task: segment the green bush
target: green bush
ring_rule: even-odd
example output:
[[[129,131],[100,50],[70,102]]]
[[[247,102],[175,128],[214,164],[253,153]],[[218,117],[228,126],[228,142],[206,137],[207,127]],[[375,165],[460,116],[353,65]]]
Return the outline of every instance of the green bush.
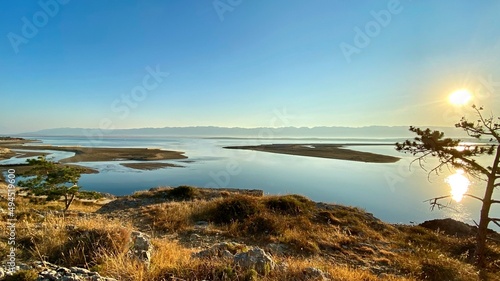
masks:
[[[237,276],[237,275],[235,271],[232,267],[228,266],[223,266],[225,267],[218,268],[215,270],[215,274],[219,279],[220,280],[234,280]]]
[[[77,196],[79,199],[96,200],[103,198],[103,196],[101,193],[93,191],[79,191]]]
[[[257,281],[258,279],[258,274],[256,270],[252,269],[248,270],[245,274],[244,279],[246,281]]]

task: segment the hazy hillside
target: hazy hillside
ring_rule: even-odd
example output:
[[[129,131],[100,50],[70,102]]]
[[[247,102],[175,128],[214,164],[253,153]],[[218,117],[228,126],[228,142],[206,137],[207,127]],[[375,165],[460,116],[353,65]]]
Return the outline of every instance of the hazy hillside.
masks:
[[[358,127],[315,127],[311,128],[305,127],[260,128],[243,128],[233,127],[233,128],[209,126],[199,126],[195,127],[175,127],[153,128],[120,129],[108,130],[77,128],[57,128],[19,134],[19,136],[101,136],[175,136],[198,137],[234,137],[257,138],[278,138],[283,137],[306,138],[404,138],[413,136],[406,126],[380,126]],[[457,137],[465,137],[460,130],[450,127],[433,127],[432,129],[443,130],[448,136]]]

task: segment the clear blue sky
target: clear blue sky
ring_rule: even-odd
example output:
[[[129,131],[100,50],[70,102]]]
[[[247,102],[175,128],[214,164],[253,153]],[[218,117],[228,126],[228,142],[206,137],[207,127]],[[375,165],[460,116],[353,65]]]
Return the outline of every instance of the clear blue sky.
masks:
[[[234,127],[282,126],[452,125],[461,114],[451,112],[446,97],[455,89],[466,87],[476,92],[475,103],[484,105],[500,113],[500,1],[418,1],[414,0],[346,1],[324,0],[310,1],[288,0],[153,0],[147,1],[119,0],[52,0],[30,1],[0,1],[0,93],[1,97],[0,134],[24,132],[57,127],[77,127],[96,128],[100,126],[121,128],[210,125]],[[277,112],[286,111],[286,122],[274,122]],[[157,69],[161,72],[154,79],[149,73]]]

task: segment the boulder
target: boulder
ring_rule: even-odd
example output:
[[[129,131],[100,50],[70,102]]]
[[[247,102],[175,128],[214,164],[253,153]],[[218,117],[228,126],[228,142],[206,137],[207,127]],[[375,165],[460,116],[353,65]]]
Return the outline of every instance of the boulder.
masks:
[[[308,279],[306,280],[310,280],[327,281],[331,279],[321,270],[317,268],[311,267],[309,267],[304,269],[304,274]]]
[[[193,256],[199,258],[212,258],[214,257],[233,258],[235,253],[240,249],[245,248],[245,245],[237,243],[231,242],[221,242],[210,247],[209,249],[203,250],[199,252],[194,254]]]
[[[277,266],[274,261],[269,254],[268,254],[262,249],[258,247],[252,247],[249,251],[236,254],[234,257],[234,262],[239,265],[247,269],[252,269],[256,270],[260,274],[266,275]]]
[[[153,250],[153,246],[151,240],[149,236],[141,232],[137,231],[133,231],[131,234],[131,242],[132,246],[130,248],[128,255],[141,261],[146,265],[149,266],[151,261],[151,255]]]
[[[89,280],[94,281],[117,281],[116,279],[112,278],[103,277],[98,274],[100,273],[90,271],[86,269],[75,267],[68,268],[62,267],[46,262],[36,262],[35,265],[36,268],[44,268],[39,274],[37,281],[55,280],[70,281],[85,281]]]

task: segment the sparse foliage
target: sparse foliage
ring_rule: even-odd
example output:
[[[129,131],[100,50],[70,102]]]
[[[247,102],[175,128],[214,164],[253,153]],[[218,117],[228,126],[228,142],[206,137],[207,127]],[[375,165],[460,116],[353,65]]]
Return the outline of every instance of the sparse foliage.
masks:
[[[27,162],[33,168],[24,174],[29,179],[19,182],[20,186],[28,188],[33,194],[38,196],[45,195],[48,201],[57,200],[64,196],[65,207],[65,211],[69,208],[80,188],[81,187],[77,185],[80,178],[82,171],[81,169],[74,167],[62,165],[53,161],[49,161],[44,157],[39,157],[36,159],[28,159]]]
[[[485,262],[484,257],[485,257],[488,223],[493,222],[500,227],[500,219],[489,217],[491,205],[500,201],[493,199],[493,193],[495,189],[500,186],[497,182],[500,177],[500,117],[486,117],[482,107],[472,106],[477,115],[477,119],[474,123],[463,117],[454,127],[461,128],[470,136],[479,140],[484,137],[488,138],[488,143],[470,144],[461,143],[461,140],[456,140],[449,138],[445,138],[444,133],[439,131],[433,131],[429,129],[424,130],[414,127],[410,127],[410,130],[418,135],[413,141],[407,140],[405,142],[396,144],[396,150],[418,156],[417,160],[422,168],[424,168],[422,164],[426,157],[434,157],[439,160],[439,164],[428,173],[434,172],[439,173],[442,167],[449,165],[463,170],[476,178],[486,182],[486,187],[484,195],[482,198],[468,194],[464,195],[470,197],[480,200],[482,204],[476,239],[476,247],[474,255],[475,261],[478,266],[483,267]],[[485,166],[480,164],[475,160],[481,155],[494,155],[492,166]],[[439,200],[451,197],[449,195],[434,198],[430,200],[432,206],[442,208],[443,204],[439,203]]]

